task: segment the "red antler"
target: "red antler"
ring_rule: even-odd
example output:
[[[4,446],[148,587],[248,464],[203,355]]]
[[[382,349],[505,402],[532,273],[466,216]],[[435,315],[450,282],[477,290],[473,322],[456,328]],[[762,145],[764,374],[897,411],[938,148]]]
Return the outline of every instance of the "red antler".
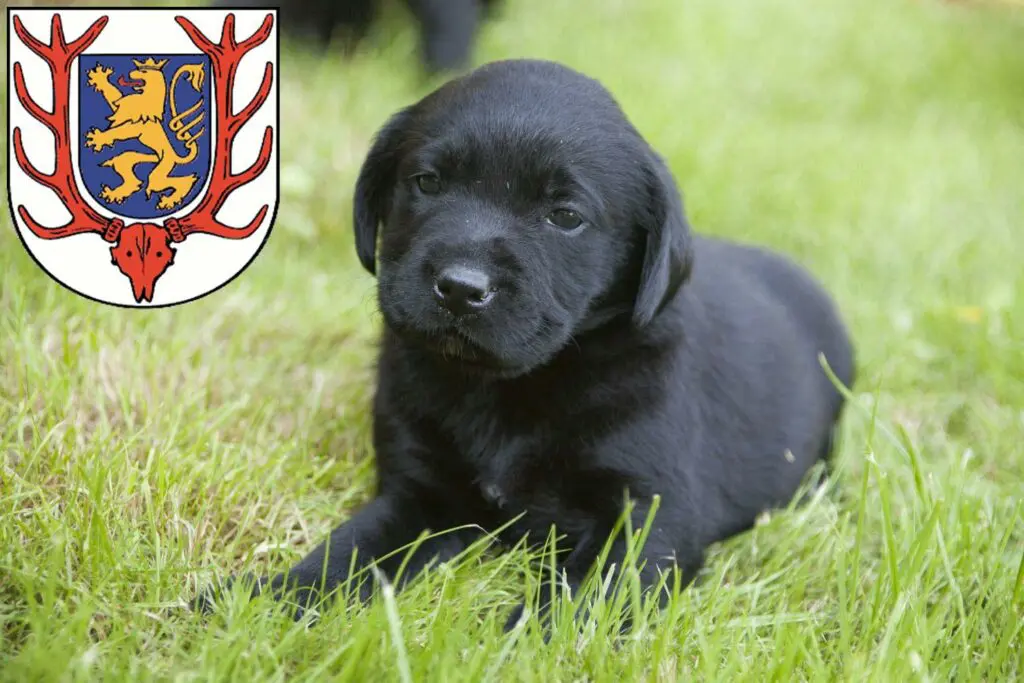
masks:
[[[178,219],[168,219],[165,224],[175,241],[181,241],[190,233],[204,233],[235,239],[249,237],[261,224],[270,206],[264,205],[248,225],[237,229],[217,221],[216,216],[231,192],[259,176],[266,168],[270,159],[274,130],[269,125],[265,130],[261,147],[256,160],[250,167],[239,173],[231,173],[231,161],[234,139],[241,128],[264,103],[269,95],[273,73],[273,65],[267,62],[262,82],[254,98],[236,114],[233,108],[233,91],[237,68],[245,54],[265,41],[270,35],[273,18],[269,13],[258,30],[247,39],[238,44],[235,38],[235,16],[229,13],[225,19],[220,43],[212,43],[189,19],[179,16],[175,19],[195,45],[210,58],[213,70],[218,122],[211,181],[208,191],[194,211]]]
[[[52,19],[50,44],[44,44],[29,33],[17,15],[13,19],[15,33],[24,44],[49,65],[53,82],[54,107],[52,112],[46,111],[28,94],[21,63],[14,63],[14,84],[18,99],[27,112],[51,131],[55,140],[55,166],[52,174],[45,174],[32,164],[25,151],[20,128],[16,127],[13,132],[13,143],[16,160],[22,171],[34,180],[54,191],[71,214],[69,222],[62,226],[51,228],[42,225],[33,219],[24,205],[18,205],[18,212],[23,221],[34,234],[43,239],[56,239],[83,232],[100,232],[107,241],[115,242],[123,224],[119,219],[109,220],[90,207],[83,198],[75,181],[70,143],[69,97],[71,63],[93,43],[108,22],[105,16],[98,19],[77,39],[70,43],[66,42],[60,16],[55,13]]]

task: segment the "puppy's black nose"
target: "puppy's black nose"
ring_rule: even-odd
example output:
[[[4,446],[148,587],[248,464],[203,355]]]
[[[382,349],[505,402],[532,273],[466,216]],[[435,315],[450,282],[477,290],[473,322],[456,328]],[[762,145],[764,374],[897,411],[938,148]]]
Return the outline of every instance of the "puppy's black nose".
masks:
[[[489,305],[494,295],[491,280],[487,274],[479,270],[463,266],[452,266],[442,270],[434,280],[433,291],[435,299],[453,314],[462,315],[478,312]]]

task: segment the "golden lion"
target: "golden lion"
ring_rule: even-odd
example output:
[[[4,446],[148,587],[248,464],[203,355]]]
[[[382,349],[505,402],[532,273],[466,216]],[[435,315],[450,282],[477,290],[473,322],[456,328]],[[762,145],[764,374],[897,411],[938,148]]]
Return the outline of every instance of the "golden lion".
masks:
[[[204,133],[205,127],[192,134],[190,130],[204,119],[205,113],[200,112],[191,122],[184,123],[185,119],[195,113],[203,104],[202,99],[186,111],[178,113],[174,93],[179,78],[184,75],[196,92],[200,92],[205,75],[202,65],[183,65],[174,73],[169,92],[162,69],[167,60],[155,61],[150,57],[142,62],[133,60],[136,69],[130,72],[131,82],[118,81],[122,85],[131,85],[135,92],[125,96],[109,80],[113,70],[98,64],[87,72],[88,83],[104,97],[113,113],[106,119],[111,123],[106,130],[92,129],[86,134],[86,146],[97,152],[118,142],[137,139],[153,153],[126,151],[105,162],[101,166],[110,167],[123,179],[117,188],[103,187],[100,196],[105,202],[120,203],[141,189],[142,183],[133,170],[137,164],[148,162],[156,163],[145,184],[147,199],[154,193],[160,194],[170,190],[170,194],[160,197],[157,209],[171,209],[179,204],[192,188],[198,175],[170,176],[176,165],[190,163],[198,153],[197,139]],[[177,154],[162,124],[165,103],[168,93],[172,119],[169,125],[178,140],[185,143],[187,154],[183,157]]]

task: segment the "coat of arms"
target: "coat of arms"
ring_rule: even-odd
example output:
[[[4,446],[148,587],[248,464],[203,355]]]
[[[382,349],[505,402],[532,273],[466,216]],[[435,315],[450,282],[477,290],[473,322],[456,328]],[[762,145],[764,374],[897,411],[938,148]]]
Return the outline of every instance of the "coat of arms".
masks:
[[[278,51],[274,10],[20,9],[9,9],[9,202],[16,229],[33,258],[56,280],[87,298],[122,306],[165,306],[196,299],[230,282],[253,260],[268,237],[276,211],[278,192],[277,148],[278,99],[275,79]]]

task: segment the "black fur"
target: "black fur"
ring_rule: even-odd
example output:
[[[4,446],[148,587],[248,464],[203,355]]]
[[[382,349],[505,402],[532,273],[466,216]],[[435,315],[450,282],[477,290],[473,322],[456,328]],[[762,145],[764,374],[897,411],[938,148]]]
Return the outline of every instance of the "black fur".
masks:
[[[290,571],[290,579],[308,595],[317,593],[327,551],[326,590],[348,579],[353,550],[358,548],[357,567],[414,541],[421,532],[471,525],[490,531],[525,512],[500,538],[543,542],[553,524],[570,551],[560,567],[576,587],[593,563],[621,512],[624,492],[636,503],[632,523],[639,529],[656,494],[662,500],[643,553],[642,577],[648,586],[675,561],[687,584],[701,566],[707,546],[749,529],[762,511],[787,504],[812,465],[829,457],[830,439],[844,402],[818,363],[822,352],[844,385],[853,384],[854,362],[850,339],[829,297],[805,271],[780,255],[691,233],[673,176],[600,84],[557,63],[515,59],[487,64],[392,116],[377,136],[356,184],[354,211],[356,247],[363,266],[377,274],[384,327],[373,410],[378,489],[375,498]],[[481,310],[457,317],[439,304],[432,281],[454,265],[485,274],[495,292]],[[449,559],[477,536],[466,531],[424,543],[405,572],[409,579],[431,559]],[[585,219],[580,227],[554,225],[545,218],[568,207]],[[608,562],[620,564],[626,543],[619,539]],[[385,574],[394,573],[403,555],[381,563]],[[419,188],[421,174],[435,174],[439,184]]]
[[[497,0],[405,0],[406,5],[416,19],[420,29],[421,59],[424,67],[430,73],[457,71],[467,67],[471,59],[475,40],[482,20],[494,10]],[[213,0],[213,6],[223,8],[239,7],[243,8],[278,7],[282,31],[315,47],[322,47],[337,36],[350,51],[366,34],[377,15],[379,0],[280,0],[265,2],[258,0]]]

